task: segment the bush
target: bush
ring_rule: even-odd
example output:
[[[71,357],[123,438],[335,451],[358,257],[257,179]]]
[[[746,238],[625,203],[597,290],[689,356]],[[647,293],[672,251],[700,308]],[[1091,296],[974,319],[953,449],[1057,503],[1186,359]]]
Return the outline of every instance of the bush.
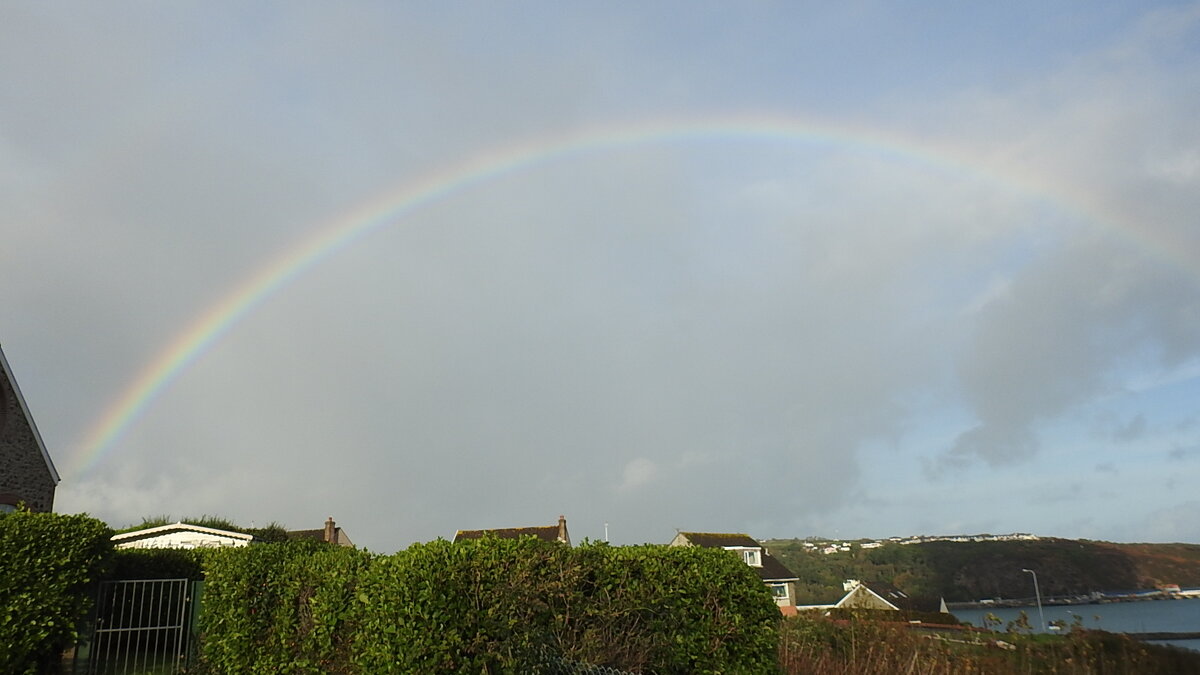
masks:
[[[392,556],[374,557],[351,550],[326,547],[262,546],[219,551],[207,558],[207,582],[202,619],[202,652],[206,665],[220,673],[317,673],[538,672],[554,658],[660,673],[773,672],[776,668],[775,631],[780,615],[765,587],[751,569],[724,551],[654,546],[619,548],[596,544],[572,548],[531,538],[512,540],[488,538],[451,544],[442,540],[413,546]]]
[[[77,628],[91,604],[94,584],[103,576],[112,554],[111,529],[100,521],[85,515],[15,512],[0,516],[0,672],[31,675],[56,668],[59,655],[77,639]]]
[[[530,538],[517,540],[485,539],[452,543],[442,540],[415,545],[404,551],[375,561],[360,587],[363,620],[355,649],[355,663],[363,673],[486,672],[511,672],[533,664],[541,647],[550,642],[555,625],[555,609],[571,605],[575,591],[570,548]]]
[[[351,611],[359,569],[368,561],[367,553],[351,549],[309,545],[308,541],[215,550],[205,555],[205,584],[200,625],[202,658],[208,666],[222,673],[313,673],[342,672],[348,636],[353,634]]]
[[[725,551],[711,548],[654,546],[614,547],[598,544],[575,549],[589,573],[578,640],[563,651],[584,661],[627,669],[663,673],[750,673],[773,672],[776,667],[776,630],[781,616],[769,592],[753,569]]]
[[[207,549],[117,549],[114,553],[113,569],[105,580],[179,579],[200,580],[204,578],[202,557]]]

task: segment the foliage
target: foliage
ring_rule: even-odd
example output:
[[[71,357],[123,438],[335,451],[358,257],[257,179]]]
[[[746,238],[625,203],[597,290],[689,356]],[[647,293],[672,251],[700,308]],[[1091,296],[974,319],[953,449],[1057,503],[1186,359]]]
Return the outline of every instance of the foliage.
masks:
[[[111,540],[112,530],[104,523],[88,516],[18,511],[0,516],[0,673],[31,674],[51,670],[60,653],[77,638],[77,626],[90,605],[94,583],[103,576],[112,552]]]
[[[339,654],[345,661],[345,636],[349,629],[354,589],[361,568],[369,558],[365,552],[340,547],[314,546],[307,542],[291,542],[286,544],[218,549],[205,555],[205,584],[201,622],[202,657],[208,666],[219,673],[314,673],[339,672],[332,667]]]
[[[1176,648],[1141,643],[1126,636],[1096,631],[1073,631],[1066,636],[995,633],[970,629],[929,631],[902,624],[862,620],[835,621],[818,617],[798,617],[785,620],[780,629],[780,663],[783,673],[813,675],[880,675],[896,673],[920,673],[928,675],[951,675],[970,672],[998,675],[1049,674],[1136,673],[1140,675],[1200,673],[1200,654]]]
[[[843,608],[832,608],[826,613],[829,618],[837,620],[847,620],[852,619],[888,622],[918,623],[938,625],[957,625],[961,623],[954,615],[936,612],[926,612],[911,610],[868,609],[858,608]]]
[[[1110,548],[1130,557],[1135,562],[1138,579],[1137,588],[1148,588],[1163,584],[1173,583],[1183,587],[1200,587],[1200,545],[1179,543],[1159,544],[1117,544],[1105,542],[1088,542],[1099,547]]]
[[[633,670],[666,673],[769,672],[775,668],[775,629],[780,617],[778,608],[754,570],[723,550],[695,547],[665,547],[661,546],[611,547],[599,544],[577,549],[589,562],[585,567],[596,571],[593,583],[584,593],[588,611],[583,622],[586,638],[563,650],[575,659]],[[618,660],[603,657],[626,640],[630,646],[642,645],[641,651]]]
[[[1085,595],[1093,591],[1131,589],[1162,583],[1200,583],[1200,566],[1193,565],[1186,575],[1184,561],[1200,561],[1200,548],[1177,544],[1167,545],[1122,545],[1048,538],[1035,540],[962,542],[936,541],[911,544],[886,543],[879,548],[824,554],[804,548],[800,540],[779,540],[767,542],[773,554],[798,575],[797,600],[799,604],[835,603],[843,595],[842,582],[848,578],[889,582],[913,596],[943,597],[948,601],[967,601],[988,598],[1022,598],[1034,596],[1030,577],[1022,568],[1037,569],[1042,596]]]
[[[183,549],[167,548],[165,549],[117,549],[114,553],[114,562],[112,570],[107,576],[107,580],[175,579],[182,578],[193,580],[203,580],[203,556],[209,551],[205,549]]]
[[[276,522],[271,522],[267,526],[259,528],[255,527],[242,529],[242,531],[255,537],[257,541],[265,543],[281,543],[289,541],[288,532],[285,526]]]
[[[531,661],[538,645],[546,641],[546,633],[553,622],[551,607],[556,600],[551,594],[555,574],[561,572],[570,549],[529,538],[518,540],[471,540],[453,544],[443,540],[411,546],[408,550],[377,560],[362,583],[363,625],[356,644],[355,664],[365,673],[420,672],[493,672],[513,669],[514,664]]]
[[[442,540],[413,546],[392,556],[374,557],[351,549],[289,545],[217,550],[206,559],[207,580],[202,618],[202,654],[206,666],[217,673],[322,673],[535,672],[551,657],[660,673],[775,672],[775,628],[780,616],[769,593],[751,569],[723,551],[655,546],[617,548],[595,543],[573,548],[531,538],[507,541],[490,537],[451,544]]]

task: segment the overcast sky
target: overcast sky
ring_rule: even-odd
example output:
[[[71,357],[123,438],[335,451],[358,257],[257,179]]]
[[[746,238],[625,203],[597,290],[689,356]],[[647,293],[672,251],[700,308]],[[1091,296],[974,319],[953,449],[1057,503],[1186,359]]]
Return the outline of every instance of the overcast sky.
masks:
[[[549,524],[565,513],[573,538],[666,543],[677,529],[746,532],[759,538],[1016,532],[1120,541],[1200,541],[1200,48],[1200,4],[1107,2],[949,3],[481,3],[4,3],[0,16],[0,341],[61,475],[56,510],[91,513],[118,527],[152,516],[218,515],[245,524],[316,528],[331,514],[357,543],[384,553],[466,529]],[[249,291],[256,301],[191,347],[135,408],[119,406],[152,366],[197,333],[199,322]],[[340,245],[298,263],[305,241],[341,233]],[[271,290],[254,281],[275,262],[286,268]]]

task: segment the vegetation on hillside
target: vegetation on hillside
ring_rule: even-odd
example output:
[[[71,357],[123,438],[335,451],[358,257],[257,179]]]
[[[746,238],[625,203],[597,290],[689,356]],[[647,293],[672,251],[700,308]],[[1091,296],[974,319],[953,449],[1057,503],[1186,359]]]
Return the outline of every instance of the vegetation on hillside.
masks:
[[[857,619],[839,621],[803,616],[784,620],[780,625],[779,644],[780,671],[787,674],[824,675],[890,675],[897,672],[927,675],[956,675],[960,673],[985,673],[990,675],[1127,673],[1177,675],[1200,672],[1200,654],[1179,648],[1143,643],[1122,635],[1097,631],[1075,630],[1066,635],[1033,635],[1016,628],[1004,633],[975,630],[951,630],[916,627],[904,623]]]
[[[1026,598],[1034,595],[1030,576],[1021,570],[1035,569],[1043,596],[1074,596],[1103,591],[1149,588],[1171,583],[1186,587],[1200,585],[1200,545],[1180,544],[1125,544],[1057,539],[967,542],[937,541],[903,545],[891,543],[869,550],[852,544],[851,550],[827,555],[805,548],[801,539],[765,541],[770,552],[798,575],[797,602],[801,604],[820,604],[834,602],[843,596],[842,583],[845,579],[889,582],[911,595],[941,597],[951,602],[995,598]]]

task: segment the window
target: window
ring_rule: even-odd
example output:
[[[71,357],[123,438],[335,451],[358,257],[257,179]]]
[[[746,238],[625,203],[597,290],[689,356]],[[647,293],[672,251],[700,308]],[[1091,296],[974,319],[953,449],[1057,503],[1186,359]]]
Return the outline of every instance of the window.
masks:
[[[778,600],[787,600],[789,596],[787,585],[786,583],[775,583],[769,585],[773,596]]]
[[[744,562],[750,566],[761,567],[760,551],[753,549],[744,549],[742,552]]]
[[[735,554],[743,560],[747,565],[754,567],[762,567],[761,548],[756,547],[736,546],[725,546],[724,549]]]

